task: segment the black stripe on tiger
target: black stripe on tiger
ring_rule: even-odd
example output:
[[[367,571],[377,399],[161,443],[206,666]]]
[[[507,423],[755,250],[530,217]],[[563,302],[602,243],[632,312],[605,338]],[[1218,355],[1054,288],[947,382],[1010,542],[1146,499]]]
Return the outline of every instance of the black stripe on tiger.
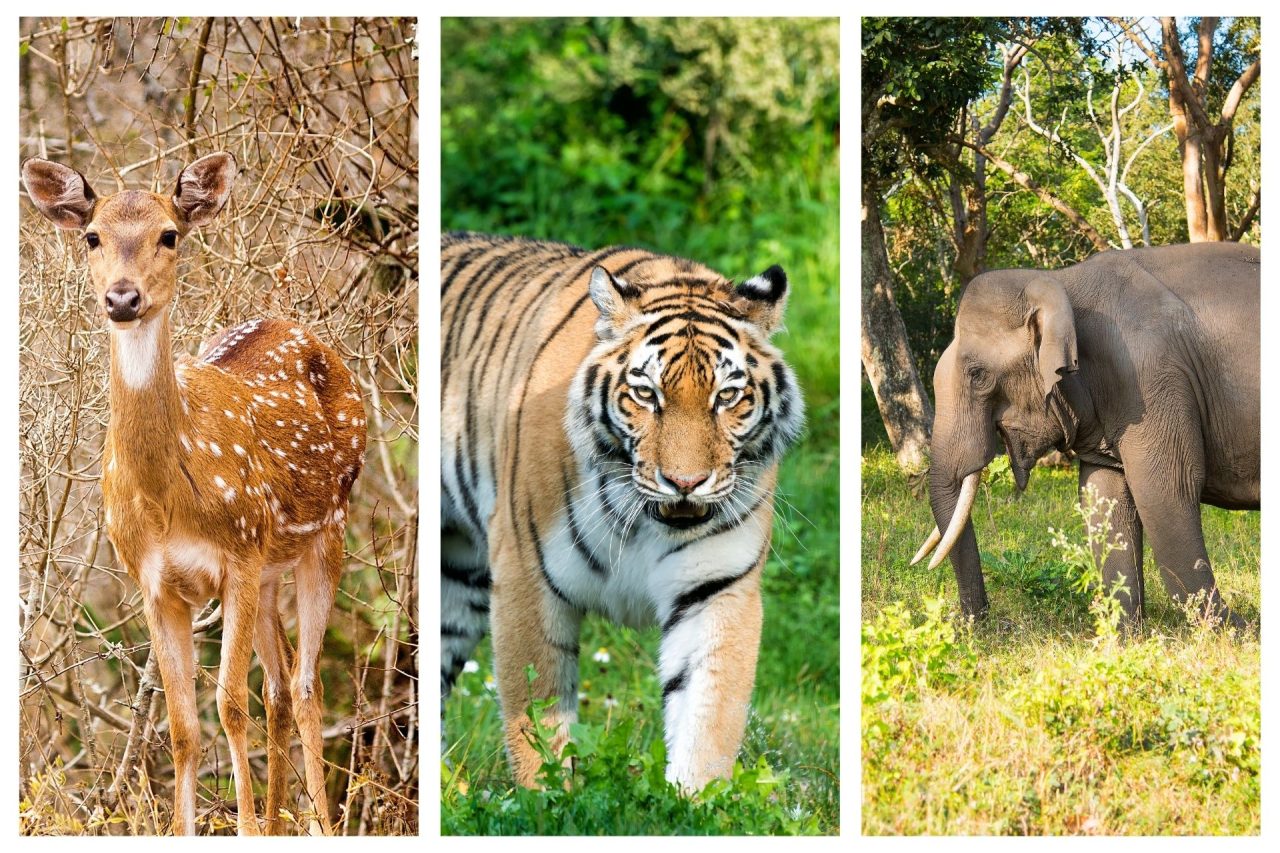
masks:
[[[691,610],[732,586],[752,572],[756,567],[764,553],[755,557],[747,568],[737,573],[710,580],[697,585],[678,596],[671,613],[662,625],[663,634],[669,632],[683,620]]]
[[[470,588],[481,589],[487,589],[490,585],[490,577],[486,566],[474,569],[462,566],[447,560],[442,560],[442,577]]]
[[[555,582],[551,577],[546,565],[545,557],[542,547],[542,540],[533,517],[533,508],[531,504],[528,508],[528,526],[535,552],[538,569],[548,588],[554,596],[570,607],[579,611],[583,609],[568,596]]]
[[[551,343],[590,298],[589,294],[584,294],[578,298],[570,309],[539,343],[528,367],[529,374],[536,370],[539,359]],[[521,395],[518,405],[513,439],[510,470],[513,480],[519,468],[520,442],[529,385],[525,382],[521,389]],[[574,283],[581,276],[609,258],[628,251],[635,251],[627,247],[614,247],[599,251],[586,259],[578,272],[564,278],[567,282]],[[509,507],[514,517],[516,513],[515,491],[511,491]],[[551,292],[553,288],[547,288],[540,298]],[[511,336],[508,341],[508,349],[515,337]],[[646,258],[636,259],[637,263]]]
[[[575,501],[572,495],[572,488],[568,468],[562,465],[562,475],[564,486],[564,502],[567,520],[567,526],[574,548],[592,572],[598,576],[605,576],[608,572],[586,545],[581,531],[578,526],[574,509]]]
[[[686,686],[688,678],[688,667],[682,669],[676,676],[666,681],[663,685],[663,700],[665,704],[671,694],[683,690]]]

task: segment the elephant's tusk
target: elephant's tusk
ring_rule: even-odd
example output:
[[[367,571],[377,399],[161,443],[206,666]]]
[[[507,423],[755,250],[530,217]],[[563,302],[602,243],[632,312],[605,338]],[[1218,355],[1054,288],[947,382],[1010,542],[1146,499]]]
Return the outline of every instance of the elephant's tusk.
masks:
[[[959,538],[968,522],[977,491],[981,470],[973,472],[964,479],[958,500],[947,530],[942,539],[929,565],[928,569],[934,569],[947,557],[951,549]]]
[[[912,559],[909,565],[913,566],[919,562],[932,551],[941,539],[941,532],[936,525],[925,541]]]

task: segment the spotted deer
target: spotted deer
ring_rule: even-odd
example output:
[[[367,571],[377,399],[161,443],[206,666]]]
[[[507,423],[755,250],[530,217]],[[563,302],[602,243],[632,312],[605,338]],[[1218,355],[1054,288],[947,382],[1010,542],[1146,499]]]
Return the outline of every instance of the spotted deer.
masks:
[[[303,750],[306,789],[315,817],[310,830],[331,833],[322,752],[322,687],[316,664],[343,564],[343,535],[350,491],[362,465],[366,434],[362,397],[338,354],[297,324],[271,319],[251,320],[216,334],[204,343],[199,356],[174,359],[169,310],[177,288],[178,244],[190,230],[212,221],[228,200],[237,168],[231,155],[217,152],[194,161],[181,174],[170,196],[131,190],[99,198],[79,172],[48,160],[30,158],[22,166],[22,180],[36,208],[61,229],[83,229],[92,286],[109,328],[109,421],[105,439],[101,484],[107,533],[118,559],[141,589],[144,611],[165,692],[175,774],[172,830],[183,835],[195,833],[196,772],[200,752],[192,610],[217,597],[222,607],[222,637],[216,696],[219,716],[230,746],[240,834],[258,834],[247,740],[251,650],[263,664],[268,748],[267,833],[278,833],[292,767],[289,752],[295,721]],[[296,588],[298,648],[295,655],[276,604],[282,576],[292,569]]]

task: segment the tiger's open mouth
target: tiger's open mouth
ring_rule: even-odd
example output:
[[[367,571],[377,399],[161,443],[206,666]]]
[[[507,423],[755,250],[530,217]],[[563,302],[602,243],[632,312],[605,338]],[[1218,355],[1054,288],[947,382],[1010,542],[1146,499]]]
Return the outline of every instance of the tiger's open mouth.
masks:
[[[675,502],[650,504],[650,515],[655,519],[673,528],[682,529],[691,528],[709,521],[715,514],[715,508],[714,504],[696,503],[685,500]]]

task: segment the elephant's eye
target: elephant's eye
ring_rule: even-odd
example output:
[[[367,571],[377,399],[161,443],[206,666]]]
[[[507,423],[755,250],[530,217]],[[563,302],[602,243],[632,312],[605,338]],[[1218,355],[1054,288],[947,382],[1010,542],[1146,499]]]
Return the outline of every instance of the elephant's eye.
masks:
[[[984,388],[989,384],[990,378],[988,371],[980,365],[974,364],[968,367],[966,372],[971,385],[976,388]]]

